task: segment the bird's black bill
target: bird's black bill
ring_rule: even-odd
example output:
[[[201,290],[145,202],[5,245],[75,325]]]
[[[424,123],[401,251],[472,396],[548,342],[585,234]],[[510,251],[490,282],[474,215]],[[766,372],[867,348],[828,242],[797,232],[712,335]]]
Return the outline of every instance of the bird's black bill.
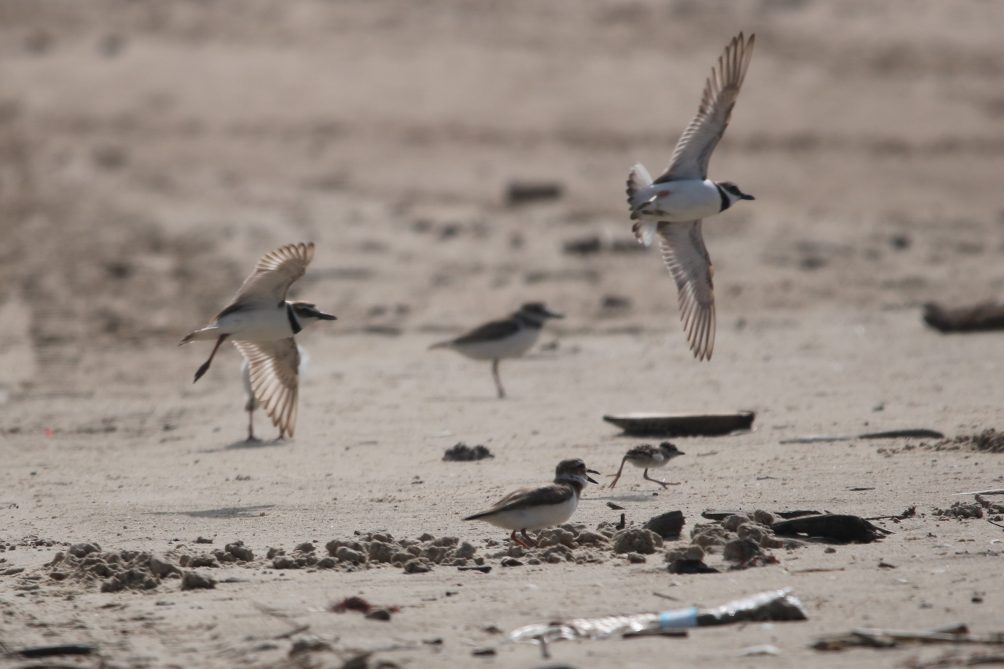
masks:
[[[336,316],[321,312],[317,311],[317,318],[321,320],[337,320]]]
[[[550,318],[559,319],[563,319],[565,315],[558,313],[547,310],[546,312],[545,310],[545,315]]]
[[[755,200],[755,197],[751,195],[745,193],[741,195],[741,199],[746,200]]]
[[[593,474],[600,475],[601,475],[601,473],[595,470],[587,470],[587,472],[586,479],[590,482],[595,484],[599,484],[600,483],[589,476],[587,475],[591,473]]]

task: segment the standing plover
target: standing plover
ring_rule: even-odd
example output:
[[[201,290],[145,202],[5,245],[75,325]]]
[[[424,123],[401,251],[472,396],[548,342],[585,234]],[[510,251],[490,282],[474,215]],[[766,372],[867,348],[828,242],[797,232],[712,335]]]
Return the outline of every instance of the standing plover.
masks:
[[[710,360],[713,351],[715,335],[715,314],[713,290],[713,268],[702,236],[701,219],[724,211],[737,201],[755,199],[730,181],[717,182],[706,179],[710,156],[724,133],[752,55],[754,36],[746,40],[741,32],[727,46],[707,80],[697,114],[681,135],[665,172],[653,181],[645,167],[639,163],[631,169],[627,182],[627,192],[634,234],[647,247],[658,233],[662,256],[678,287],[681,316],[692,352],[698,360]]]
[[[483,520],[501,528],[512,530],[510,537],[512,541],[526,548],[531,546],[531,540],[526,531],[530,529],[538,529],[561,524],[568,520],[575,511],[581,493],[587,482],[598,483],[587,474],[600,474],[588,468],[581,459],[566,459],[557,464],[554,484],[537,488],[522,488],[507,495],[490,508],[482,512],[463,518],[463,520]],[[522,539],[516,535],[517,529],[522,533]]]
[[[670,442],[662,442],[656,448],[646,443],[630,449],[624,456],[620,468],[607,488],[614,488],[619,479],[625,463],[629,462],[636,467],[644,469],[643,478],[659,484],[664,488],[674,484],[649,477],[648,470],[662,467],[668,463],[671,459],[685,454]]]
[[[536,302],[523,304],[520,309],[505,319],[488,322],[457,338],[432,345],[429,349],[449,348],[471,359],[492,361],[492,371],[499,399],[506,395],[499,376],[499,362],[503,359],[520,357],[532,348],[539,336],[544,322],[549,319],[561,319],[563,315],[549,311],[544,304]]]
[[[255,394],[252,380],[251,363],[248,357],[242,355],[241,374],[244,387],[246,400],[244,409],[248,414],[248,442],[256,442],[260,440],[255,437],[253,427],[253,416],[260,403]],[[309,357],[305,350],[297,344],[297,350],[299,362],[297,368],[297,375],[301,374]],[[274,425],[280,428],[280,438],[285,434],[279,423],[273,420]],[[244,354],[239,344],[235,341],[235,345]],[[290,424],[290,433],[295,425]],[[295,392],[297,386],[293,386]]]
[[[229,336],[249,363],[250,382],[257,403],[261,404],[280,431],[280,436],[292,436],[296,417],[299,354],[293,337],[308,325],[319,320],[336,320],[335,316],[319,311],[312,303],[287,301],[286,296],[292,283],[303,276],[314,254],[314,243],[288,244],[264,255],[258,262],[254,271],[245,281],[230,305],[223,309],[210,324],[185,336],[179,344],[184,344],[194,340],[217,339],[211,354],[196,372],[193,381],[198,381],[206,372],[220,346]]]

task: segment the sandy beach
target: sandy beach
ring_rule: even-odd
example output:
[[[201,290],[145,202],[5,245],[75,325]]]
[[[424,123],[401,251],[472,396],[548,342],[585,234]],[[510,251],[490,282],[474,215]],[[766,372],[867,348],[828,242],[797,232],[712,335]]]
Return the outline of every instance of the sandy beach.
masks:
[[[953,667],[1002,650],[988,644],[903,644],[887,649],[814,650],[816,639],[862,627],[923,630],[964,623],[972,633],[1003,632],[1002,560],[1004,497],[955,494],[1003,487],[1001,428],[1002,333],[942,335],[921,321],[924,303],[971,304],[1004,296],[1004,88],[1004,5],[980,2],[621,2],[326,2],[11,2],[0,4],[0,651],[0,667],[657,667]],[[712,361],[694,361],[679,323],[676,290],[656,251],[635,245],[624,200],[624,178],[634,161],[660,172],[723,45],[740,30],[757,33],[756,51],[731,124],[711,163],[711,178],[734,180],[755,197],[703,225],[715,272],[718,333]],[[297,337],[307,352],[295,439],[278,441],[265,415],[255,417],[262,444],[248,444],[238,352],[226,344],[203,380],[190,382],[210,344],[175,345],[224,306],[263,252],[297,241],[314,241],[317,256],[292,293],[339,317]],[[548,484],[559,459],[578,457],[610,479],[628,448],[660,439],[626,436],[601,418],[609,413],[755,411],[752,432],[671,440],[686,453],[652,475],[679,484],[662,489],[628,468],[616,489],[587,486],[569,529],[548,531],[540,549],[512,550],[504,530],[462,519],[519,486]],[[791,587],[808,620],[705,627],[670,637],[555,642],[547,649],[506,641],[509,631],[532,623],[700,606]],[[721,573],[670,574],[666,556],[717,524],[701,512],[726,509],[747,513],[805,509],[863,516],[892,533],[871,544],[777,538],[753,518],[742,521],[767,536],[759,563],[737,569],[712,542],[704,560]],[[427,347],[527,303],[540,300],[567,317],[549,323],[532,354],[501,365],[508,398],[496,400],[489,365]],[[642,550],[616,551],[618,523],[637,530],[651,517],[676,509],[685,515],[682,536]],[[506,196],[513,183],[558,184],[559,197],[519,204]],[[459,443],[486,446],[494,457],[472,462],[444,462],[443,452]],[[91,653],[32,659],[15,651],[64,644],[84,645]],[[941,433],[939,438],[853,439],[861,433],[922,428]],[[352,595],[366,599],[391,619],[330,610]],[[812,434],[850,438],[827,442],[789,443]]]

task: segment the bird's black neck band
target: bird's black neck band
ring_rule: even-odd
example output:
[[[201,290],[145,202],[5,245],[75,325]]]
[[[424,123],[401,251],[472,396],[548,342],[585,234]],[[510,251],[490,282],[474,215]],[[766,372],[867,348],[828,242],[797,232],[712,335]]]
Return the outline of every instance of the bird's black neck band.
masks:
[[[555,483],[562,485],[566,485],[572,488],[576,495],[576,496],[580,496],[584,487],[582,482],[576,478],[563,476],[559,476],[555,479]]]
[[[721,207],[720,211],[724,211],[730,207],[732,203],[726,192],[719,184],[715,183],[715,185],[719,193],[721,200]]]
[[[300,332],[303,328],[297,319],[293,308],[290,303],[286,302],[286,307],[287,317],[291,328],[294,335]]]

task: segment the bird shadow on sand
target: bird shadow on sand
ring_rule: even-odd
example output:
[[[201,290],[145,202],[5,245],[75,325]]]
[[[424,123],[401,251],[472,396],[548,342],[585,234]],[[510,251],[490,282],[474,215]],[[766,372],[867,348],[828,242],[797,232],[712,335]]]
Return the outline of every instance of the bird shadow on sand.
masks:
[[[441,395],[437,396],[431,396],[425,399],[432,402],[464,403],[468,402],[475,403],[504,403],[508,400],[519,399],[514,397],[499,398],[496,396],[484,396]]]
[[[267,505],[252,505],[240,507],[225,507],[214,509],[210,509],[190,511],[163,511],[149,512],[149,515],[181,515],[196,518],[248,518],[261,516],[265,510],[274,508],[276,505],[269,504]]]
[[[235,450],[255,450],[267,448],[287,446],[290,442],[285,439],[278,438],[270,440],[255,440],[251,441],[244,439],[238,440],[217,448],[205,449],[197,451],[201,453],[217,453]]]
[[[597,501],[630,502],[648,502],[659,499],[657,495],[651,493],[659,491],[628,493],[611,493],[605,490],[600,495],[594,494],[589,495],[589,499]]]

